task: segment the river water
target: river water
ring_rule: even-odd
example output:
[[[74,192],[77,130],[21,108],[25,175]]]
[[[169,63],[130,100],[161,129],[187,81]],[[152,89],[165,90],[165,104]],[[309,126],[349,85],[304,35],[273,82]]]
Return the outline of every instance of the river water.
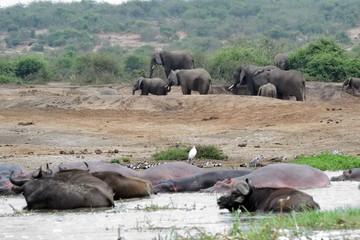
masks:
[[[193,236],[201,231],[214,235],[215,233],[225,234],[232,226],[235,216],[226,210],[219,210],[216,201],[220,194],[197,193],[178,193],[174,194],[164,194],[154,195],[148,198],[125,201],[117,201],[115,207],[110,209],[102,209],[62,211],[49,211],[45,212],[35,211],[23,211],[16,214],[16,210],[20,210],[27,204],[22,196],[10,197],[0,197],[0,239],[58,239],[75,240],[79,239],[100,240],[117,240],[119,236],[123,239],[174,239],[176,233],[182,235]],[[329,210],[348,206],[355,207],[360,207],[360,197],[359,182],[332,182],[331,186],[327,188],[303,190],[313,196],[315,201],[319,204],[322,210]],[[314,239],[343,239],[344,235],[352,239],[360,239],[360,229],[353,231],[331,231],[314,233]],[[243,223],[241,227],[247,228],[246,220],[250,217],[240,218]],[[328,172],[329,177],[340,173]]]

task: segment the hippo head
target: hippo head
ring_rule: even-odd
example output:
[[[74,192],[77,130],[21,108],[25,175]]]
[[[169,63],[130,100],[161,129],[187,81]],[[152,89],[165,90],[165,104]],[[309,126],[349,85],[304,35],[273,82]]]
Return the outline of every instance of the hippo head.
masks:
[[[343,171],[343,174],[339,176],[334,176],[329,180],[332,181],[345,181],[350,179],[351,178],[352,170],[347,170],[349,171]]]
[[[171,180],[162,181],[157,184],[153,187],[154,192],[157,193],[163,193],[176,192],[178,191],[178,187],[176,185],[174,180],[170,179]]]
[[[252,190],[252,187],[248,179],[244,180],[246,181],[240,181],[235,183],[232,188],[230,193],[224,195],[220,197],[217,201],[217,203],[220,209],[227,209],[230,211],[234,211],[238,209],[243,203],[247,198],[247,196],[251,194]]]

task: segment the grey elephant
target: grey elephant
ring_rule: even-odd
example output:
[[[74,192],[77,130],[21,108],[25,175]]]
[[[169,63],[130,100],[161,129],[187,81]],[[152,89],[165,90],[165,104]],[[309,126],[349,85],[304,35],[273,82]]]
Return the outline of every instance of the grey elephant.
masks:
[[[352,89],[353,94],[355,94],[355,89],[360,90],[360,78],[355,78],[351,77],[349,78],[344,81],[342,89],[344,89],[345,85],[346,86],[348,87],[345,89]]]
[[[259,87],[263,84],[256,84],[254,81],[254,75],[257,71],[262,70],[279,69],[275,66],[265,66],[245,65],[241,65],[241,66],[235,69],[233,73],[233,79],[234,83],[229,87],[229,90],[231,90],[239,85],[246,85],[248,95],[257,95]]]
[[[299,71],[295,70],[287,70],[287,71],[279,69],[272,69],[270,70],[260,70],[255,73],[254,80],[255,84],[262,85],[268,83],[272,83],[276,87],[277,93],[277,97],[281,99],[288,99],[292,96],[295,96],[297,101],[305,101],[306,97],[306,86],[305,88],[306,83],[305,79]]]
[[[265,84],[259,87],[258,96],[262,96],[266,97],[277,98],[277,91],[275,86],[271,83],[266,83],[268,84]]]
[[[288,70],[290,69],[289,58],[287,55],[283,54],[279,54],[281,53],[277,54],[274,58],[274,65],[279,68],[283,70]]]
[[[151,78],[153,74],[154,69],[156,65],[162,65],[164,68],[166,76],[167,78],[169,75],[171,70],[186,69],[193,69],[194,67],[194,62],[193,58],[190,53],[182,51],[161,51],[153,54],[151,58],[150,65],[150,72],[149,77]]]
[[[173,71],[170,72],[168,79],[168,83],[169,87],[173,86],[173,85],[177,86],[181,85],[182,93],[185,95],[190,95],[192,90],[193,91],[198,91],[200,95],[201,94],[208,94],[211,84],[212,80],[210,75],[205,69],[201,68],[198,68],[194,69],[185,69]]]
[[[167,95],[168,92],[170,92],[171,88],[167,86],[166,82],[163,79],[159,78],[149,78],[139,77],[135,82],[133,86],[132,94],[134,95],[137,90],[141,89],[141,95],[148,95],[149,93],[155,95]]]

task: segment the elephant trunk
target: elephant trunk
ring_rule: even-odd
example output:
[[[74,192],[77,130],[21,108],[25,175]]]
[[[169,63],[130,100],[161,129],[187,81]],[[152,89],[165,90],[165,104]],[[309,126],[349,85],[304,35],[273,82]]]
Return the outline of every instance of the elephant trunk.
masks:
[[[153,63],[150,67],[150,71],[149,78],[152,78],[153,73],[155,66]]]

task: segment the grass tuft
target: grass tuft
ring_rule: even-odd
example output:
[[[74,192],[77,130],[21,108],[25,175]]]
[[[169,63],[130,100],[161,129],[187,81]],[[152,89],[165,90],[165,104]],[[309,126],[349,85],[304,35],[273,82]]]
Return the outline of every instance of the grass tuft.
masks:
[[[333,171],[350,169],[355,168],[359,168],[360,166],[360,160],[358,157],[339,154],[325,153],[320,153],[322,154],[311,156],[306,156],[302,155],[295,159],[292,163],[301,164],[306,164],[315,168],[317,168],[324,171],[326,170]]]

